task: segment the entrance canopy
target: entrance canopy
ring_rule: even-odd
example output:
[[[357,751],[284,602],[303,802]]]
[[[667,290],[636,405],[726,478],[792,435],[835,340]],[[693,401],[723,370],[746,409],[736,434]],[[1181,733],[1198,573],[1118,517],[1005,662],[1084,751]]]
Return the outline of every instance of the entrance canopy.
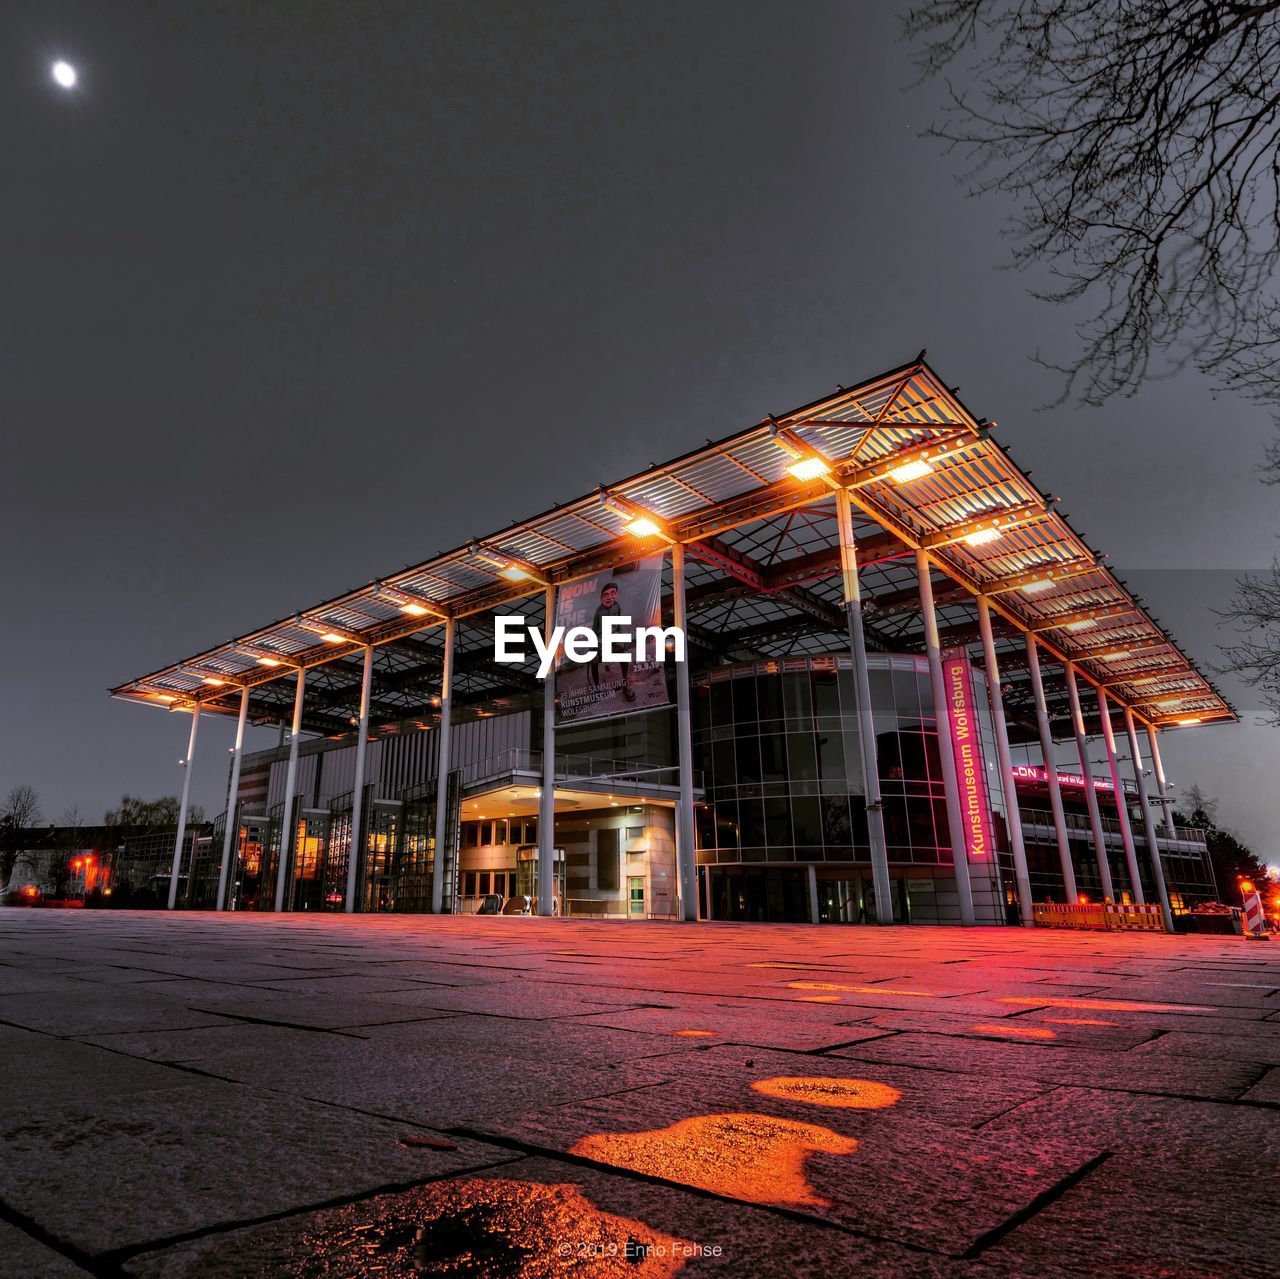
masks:
[[[493,665],[491,615],[515,611],[540,619],[546,585],[568,582],[680,543],[685,546],[690,656],[694,665],[830,651],[846,643],[834,492],[846,488],[854,502],[868,646],[891,651],[921,651],[925,645],[913,555],[923,549],[932,567],[943,646],[976,645],[975,600],[985,596],[995,619],[1012,734],[1036,735],[1025,648],[1026,633],[1146,724],[1163,730],[1237,719],[1235,711],[1150,612],[1011,457],[989,421],[974,417],[920,355],[915,361],[698,449],[116,687],[113,696],[173,709],[237,713],[241,688],[250,688],[250,716],[265,722],[286,718],[293,701],[292,671],[307,668],[306,730],[345,735],[359,703],[363,650],[375,647],[372,720],[387,733],[431,726],[441,677],[443,622],[457,619],[454,716],[483,716],[541,701],[534,669]],[[1055,734],[1069,732],[1064,680],[1048,666],[1047,695]]]

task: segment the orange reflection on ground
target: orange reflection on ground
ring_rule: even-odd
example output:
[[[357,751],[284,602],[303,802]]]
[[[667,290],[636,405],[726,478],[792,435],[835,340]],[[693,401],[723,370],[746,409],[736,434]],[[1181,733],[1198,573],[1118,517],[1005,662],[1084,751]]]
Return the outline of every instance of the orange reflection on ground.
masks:
[[[684,1037],[703,1037],[716,1035],[719,1032],[703,1029],[681,1029],[671,1032],[674,1035]]]
[[[830,995],[819,995],[797,996],[795,1002],[833,1003],[841,1003],[840,996],[832,994]]]
[[[868,1080],[836,1077],[776,1077],[751,1083],[753,1090],[775,1098],[823,1106],[862,1109],[881,1109],[893,1106],[901,1097],[901,1091],[888,1085]]]
[[[407,1193],[325,1212],[261,1273],[300,1279],[321,1275],[424,1275],[444,1279],[551,1279],[586,1274],[604,1279],[671,1279],[684,1268],[689,1245],[683,1240],[596,1207],[576,1185],[497,1178],[462,1178],[429,1184]]]
[[[1026,1026],[1006,1025],[998,1023],[975,1024],[971,1029],[980,1033],[1030,1039],[1054,1039],[1057,1033],[1049,1029]]]
[[[1151,1003],[1121,1000],[1108,1000],[1081,998],[1060,998],[1032,996],[1018,997],[999,997],[998,1002],[1021,1005],[1119,1011],[1165,1012],[1214,1012],[1211,1007],[1177,1004]]]
[[[1098,1019],[1061,1017],[1063,1018],[1045,1018],[1046,1021],[1056,1024],[1105,1027],[1117,1027],[1120,1023]]]
[[[575,1144],[569,1153],[749,1202],[797,1207],[829,1207],[829,1203],[812,1188],[805,1175],[805,1158],[812,1153],[851,1155],[857,1151],[859,1142],[819,1126],[759,1114],[733,1113],[687,1118],[662,1129],[633,1133],[606,1133],[587,1136]]]
[[[847,985],[830,982],[802,981],[786,982],[788,988],[795,989],[833,991],[867,994],[918,997],[934,997],[933,992],[888,988],[880,986]]]

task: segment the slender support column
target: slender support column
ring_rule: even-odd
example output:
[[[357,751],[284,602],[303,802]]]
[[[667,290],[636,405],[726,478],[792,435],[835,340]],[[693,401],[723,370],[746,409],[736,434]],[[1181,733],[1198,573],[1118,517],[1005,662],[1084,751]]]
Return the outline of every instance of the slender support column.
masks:
[[[991,624],[989,602],[980,595],[977,600],[978,616],[994,730],[998,765],[1000,772],[1022,921],[1024,926],[1034,927],[1034,905],[1027,864],[1024,838],[1014,776],[997,658]]]
[[[1126,707],[1123,714],[1130,747],[1134,775],[1143,818],[1144,834],[1151,860],[1153,879],[1157,892],[1166,931],[1174,932],[1173,918],[1155,829],[1155,825],[1144,777],[1136,723],[1132,711]]]
[[[1178,838],[1171,805],[1168,796],[1167,785],[1159,748],[1157,731],[1154,726],[1148,725],[1147,731],[1160,798],[1166,833],[1171,840]]]
[[[820,910],[816,870],[812,864],[806,867],[806,874],[809,904],[810,922],[817,925],[820,921]]]
[[[291,847],[293,839],[293,810],[297,777],[297,766],[305,688],[305,669],[300,667],[297,672],[295,697],[291,729],[290,748],[286,779],[286,791],[282,813],[275,899],[275,911],[282,912],[285,908],[286,890],[292,867]]]
[[[1032,634],[1027,633],[1026,643],[1036,711],[1037,724],[1063,880],[1067,904],[1075,903],[1079,898],[1054,753],[1054,749],[1038,654],[1038,647]]]
[[[443,911],[444,868],[448,810],[448,783],[451,761],[451,691],[453,672],[456,623],[451,616],[446,620],[440,706],[439,739],[437,757],[437,784],[435,838],[432,871],[432,912],[437,914]]]
[[[197,701],[192,712],[188,749],[184,762],[185,772],[168,896],[167,909],[175,910],[178,884],[183,847],[186,831],[191,781],[194,765],[194,757],[201,706]]]
[[[554,914],[555,868],[555,761],[556,741],[555,672],[553,667],[544,683],[543,700],[542,778],[538,824],[538,915]],[[556,588],[548,585],[545,594],[544,641],[549,647],[555,622]]]
[[[852,504],[847,490],[840,489],[836,495],[844,601],[855,679],[854,683],[858,715],[862,776],[866,808],[877,922],[883,924],[893,924],[893,911],[878,764],[878,753],[865,644],[856,543],[853,529]]]
[[[1097,689],[1097,698],[1117,814],[1125,857],[1135,901],[1139,904],[1145,904],[1145,896],[1141,883],[1135,848],[1122,779],[1119,770],[1109,700],[1102,689]]]
[[[356,895],[359,870],[365,851],[365,842],[361,839],[367,743],[368,735],[374,650],[371,645],[365,649],[362,676],[354,771],[345,902],[345,911],[352,914],[356,908]]]
[[[684,562],[685,556],[683,544],[675,543],[671,549],[673,592],[673,623],[685,635],[686,661],[676,663],[678,772],[680,792],[676,828],[676,850],[680,919],[693,922],[698,918],[691,729],[691,701],[688,664],[688,650]]]
[[[972,925],[975,921],[966,844],[955,763],[950,743],[950,719],[941,661],[939,638],[928,557],[924,551],[918,549],[915,554],[938,739],[961,919],[963,925]]]
[[[1065,669],[1071,714],[1084,784],[1085,797],[1099,870],[1104,898],[1114,901],[1115,897],[1104,835],[1102,827],[1081,707],[1074,665],[1066,662]]]
[[[224,835],[217,896],[215,906],[216,910],[225,910],[227,906],[227,890],[233,839],[238,839],[238,790],[250,692],[247,686],[242,689],[233,755],[225,818]]]

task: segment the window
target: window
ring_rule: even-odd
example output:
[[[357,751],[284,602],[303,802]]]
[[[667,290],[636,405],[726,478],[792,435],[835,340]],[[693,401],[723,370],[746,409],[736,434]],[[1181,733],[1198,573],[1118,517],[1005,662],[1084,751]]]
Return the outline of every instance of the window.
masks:
[[[462,846],[465,848],[475,848],[479,846],[479,823],[473,822],[465,822],[462,827]]]
[[[642,826],[626,827],[625,837],[628,841],[644,838],[645,828]]]
[[[620,885],[620,831],[616,828],[605,828],[597,832],[597,886],[601,892],[618,892]]]

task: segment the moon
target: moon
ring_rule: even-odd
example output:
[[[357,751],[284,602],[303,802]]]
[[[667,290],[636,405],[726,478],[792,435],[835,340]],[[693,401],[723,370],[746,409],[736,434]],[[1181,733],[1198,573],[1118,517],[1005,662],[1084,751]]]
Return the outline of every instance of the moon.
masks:
[[[55,82],[63,89],[70,90],[76,86],[78,77],[75,67],[63,60],[58,60],[52,64],[52,76]]]

